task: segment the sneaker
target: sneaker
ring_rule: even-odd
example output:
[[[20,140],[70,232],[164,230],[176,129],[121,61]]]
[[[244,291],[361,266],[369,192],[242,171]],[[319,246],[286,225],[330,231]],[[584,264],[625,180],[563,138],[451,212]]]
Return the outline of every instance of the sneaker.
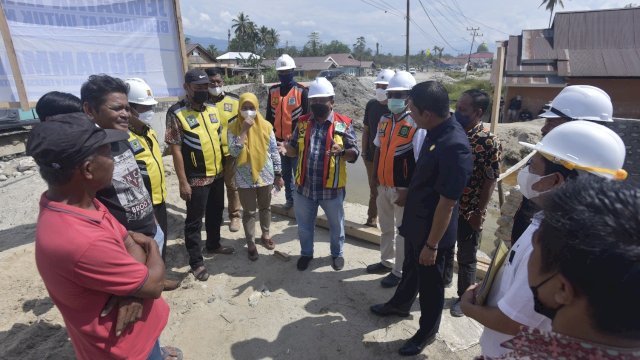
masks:
[[[461,303],[459,298],[458,298],[451,307],[450,310],[450,314],[455,317],[464,317],[465,315],[461,309]]]
[[[303,271],[307,269],[311,260],[314,258],[310,256],[301,256],[298,260],[297,264],[297,268],[299,271]]]
[[[241,226],[241,222],[240,218],[235,217],[230,219],[229,228],[230,232],[237,232],[239,231]]]
[[[391,268],[388,267],[381,263],[376,263],[374,264],[368,265],[366,269],[366,272],[372,274],[383,274],[387,273],[391,271]]]
[[[338,271],[343,269],[344,265],[344,258],[341,256],[337,256],[339,257],[332,257],[332,266],[334,270]]]
[[[390,273],[382,279],[381,282],[382,287],[387,288],[395,287],[400,283],[401,279],[401,277],[399,277],[393,274],[394,273]]]

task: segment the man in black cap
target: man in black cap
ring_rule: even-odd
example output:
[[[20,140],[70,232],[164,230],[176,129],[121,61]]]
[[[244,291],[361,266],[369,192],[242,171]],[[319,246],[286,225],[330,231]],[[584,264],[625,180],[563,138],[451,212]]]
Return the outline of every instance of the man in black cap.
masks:
[[[232,254],[235,250],[231,247],[222,246],[220,242],[220,231],[224,207],[224,184],[223,167],[224,159],[228,154],[226,131],[229,127],[225,118],[220,116],[215,106],[207,101],[209,96],[209,78],[203,69],[191,69],[185,75],[185,82],[183,86],[186,92],[186,98],[171,106],[167,111],[165,141],[170,146],[179,183],[180,197],[186,201],[187,213],[185,221],[185,243],[189,256],[189,263],[192,272],[197,280],[206,281],[209,275],[203,260],[202,251],[209,255],[218,254]],[[202,216],[205,216],[206,246],[201,250]]]
[[[129,233],[96,197],[98,191],[111,185],[114,163],[111,153],[111,144],[128,139],[126,131],[97,128],[84,113],[73,113],[48,117],[46,122],[35,126],[30,134],[27,146],[27,154],[32,156],[40,167],[40,174],[48,185],[48,190],[42,195],[36,233],[35,255],[37,267],[52,300],[61,313],[78,359],[125,358],[147,358],[152,354],[165,353],[167,358],[182,359],[181,351],[174,348],[160,348],[158,339],[168,320],[170,308],[160,296],[164,287],[165,270],[158,246],[153,239],[138,233]],[[113,296],[141,302],[141,306],[125,314],[114,311],[105,311],[104,306]]]

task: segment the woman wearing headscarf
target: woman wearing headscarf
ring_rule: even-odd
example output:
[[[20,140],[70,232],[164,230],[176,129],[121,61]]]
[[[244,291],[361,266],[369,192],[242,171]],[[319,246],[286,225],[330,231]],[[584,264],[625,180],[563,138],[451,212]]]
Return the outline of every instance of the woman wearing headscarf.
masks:
[[[252,93],[245,93],[240,96],[238,118],[229,125],[228,138],[230,155],[236,158],[236,169],[235,178],[243,211],[242,219],[247,245],[249,259],[253,261],[257,260],[258,254],[254,239],[255,235],[256,208],[259,213],[260,226],[262,231],[261,244],[269,250],[275,249],[275,244],[271,238],[269,232],[271,216],[270,206],[272,187],[281,188],[284,184],[281,174],[281,162],[272,125],[260,114],[257,96]]]

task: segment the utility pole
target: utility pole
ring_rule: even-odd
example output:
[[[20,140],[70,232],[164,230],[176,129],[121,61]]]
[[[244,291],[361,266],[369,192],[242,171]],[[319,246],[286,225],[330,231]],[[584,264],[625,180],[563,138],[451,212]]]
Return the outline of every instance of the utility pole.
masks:
[[[471,63],[470,64],[470,59],[473,48],[474,43],[476,35],[477,36],[483,36],[483,34],[478,34],[478,32],[477,31],[481,28],[476,28],[470,27],[472,28],[467,28],[468,31],[472,31],[471,36],[472,34],[472,41],[468,57],[468,60],[467,65],[465,71],[465,79],[467,78],[468,70],[469,67]]]
[[[231,34],[230,29],[228,29],[228,44],[227,51],[229,51],[230,46],[230,42]]]
[[[409,45],[410,37],[409,39],[409,35],[410,7],[410,0],[407,0],[406,21],[406,46],[405,63],[406,67],[405,70],[409,72],[409,58],[410,54]]]

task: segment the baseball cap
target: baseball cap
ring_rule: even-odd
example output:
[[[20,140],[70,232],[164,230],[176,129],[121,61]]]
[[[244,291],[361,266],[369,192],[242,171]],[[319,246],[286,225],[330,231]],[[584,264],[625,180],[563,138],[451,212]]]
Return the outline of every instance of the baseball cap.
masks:
[[[208,76],[204,70],[195,68],[197,69],[192,69],[186,72],[185,77],[185,83],[196,84],[207,84],[210,82]]]
[[[29,135],[26,148],[26,154],[32,156],[39,166],[54,169],[65,170],[72,169],[97,150],[102,145],[128,139],[128,133],[120,130],[104,129],[97,127],[86,114],[78,112],[76,113],[64,114],[48,117],[46,122],[34,126]]]

